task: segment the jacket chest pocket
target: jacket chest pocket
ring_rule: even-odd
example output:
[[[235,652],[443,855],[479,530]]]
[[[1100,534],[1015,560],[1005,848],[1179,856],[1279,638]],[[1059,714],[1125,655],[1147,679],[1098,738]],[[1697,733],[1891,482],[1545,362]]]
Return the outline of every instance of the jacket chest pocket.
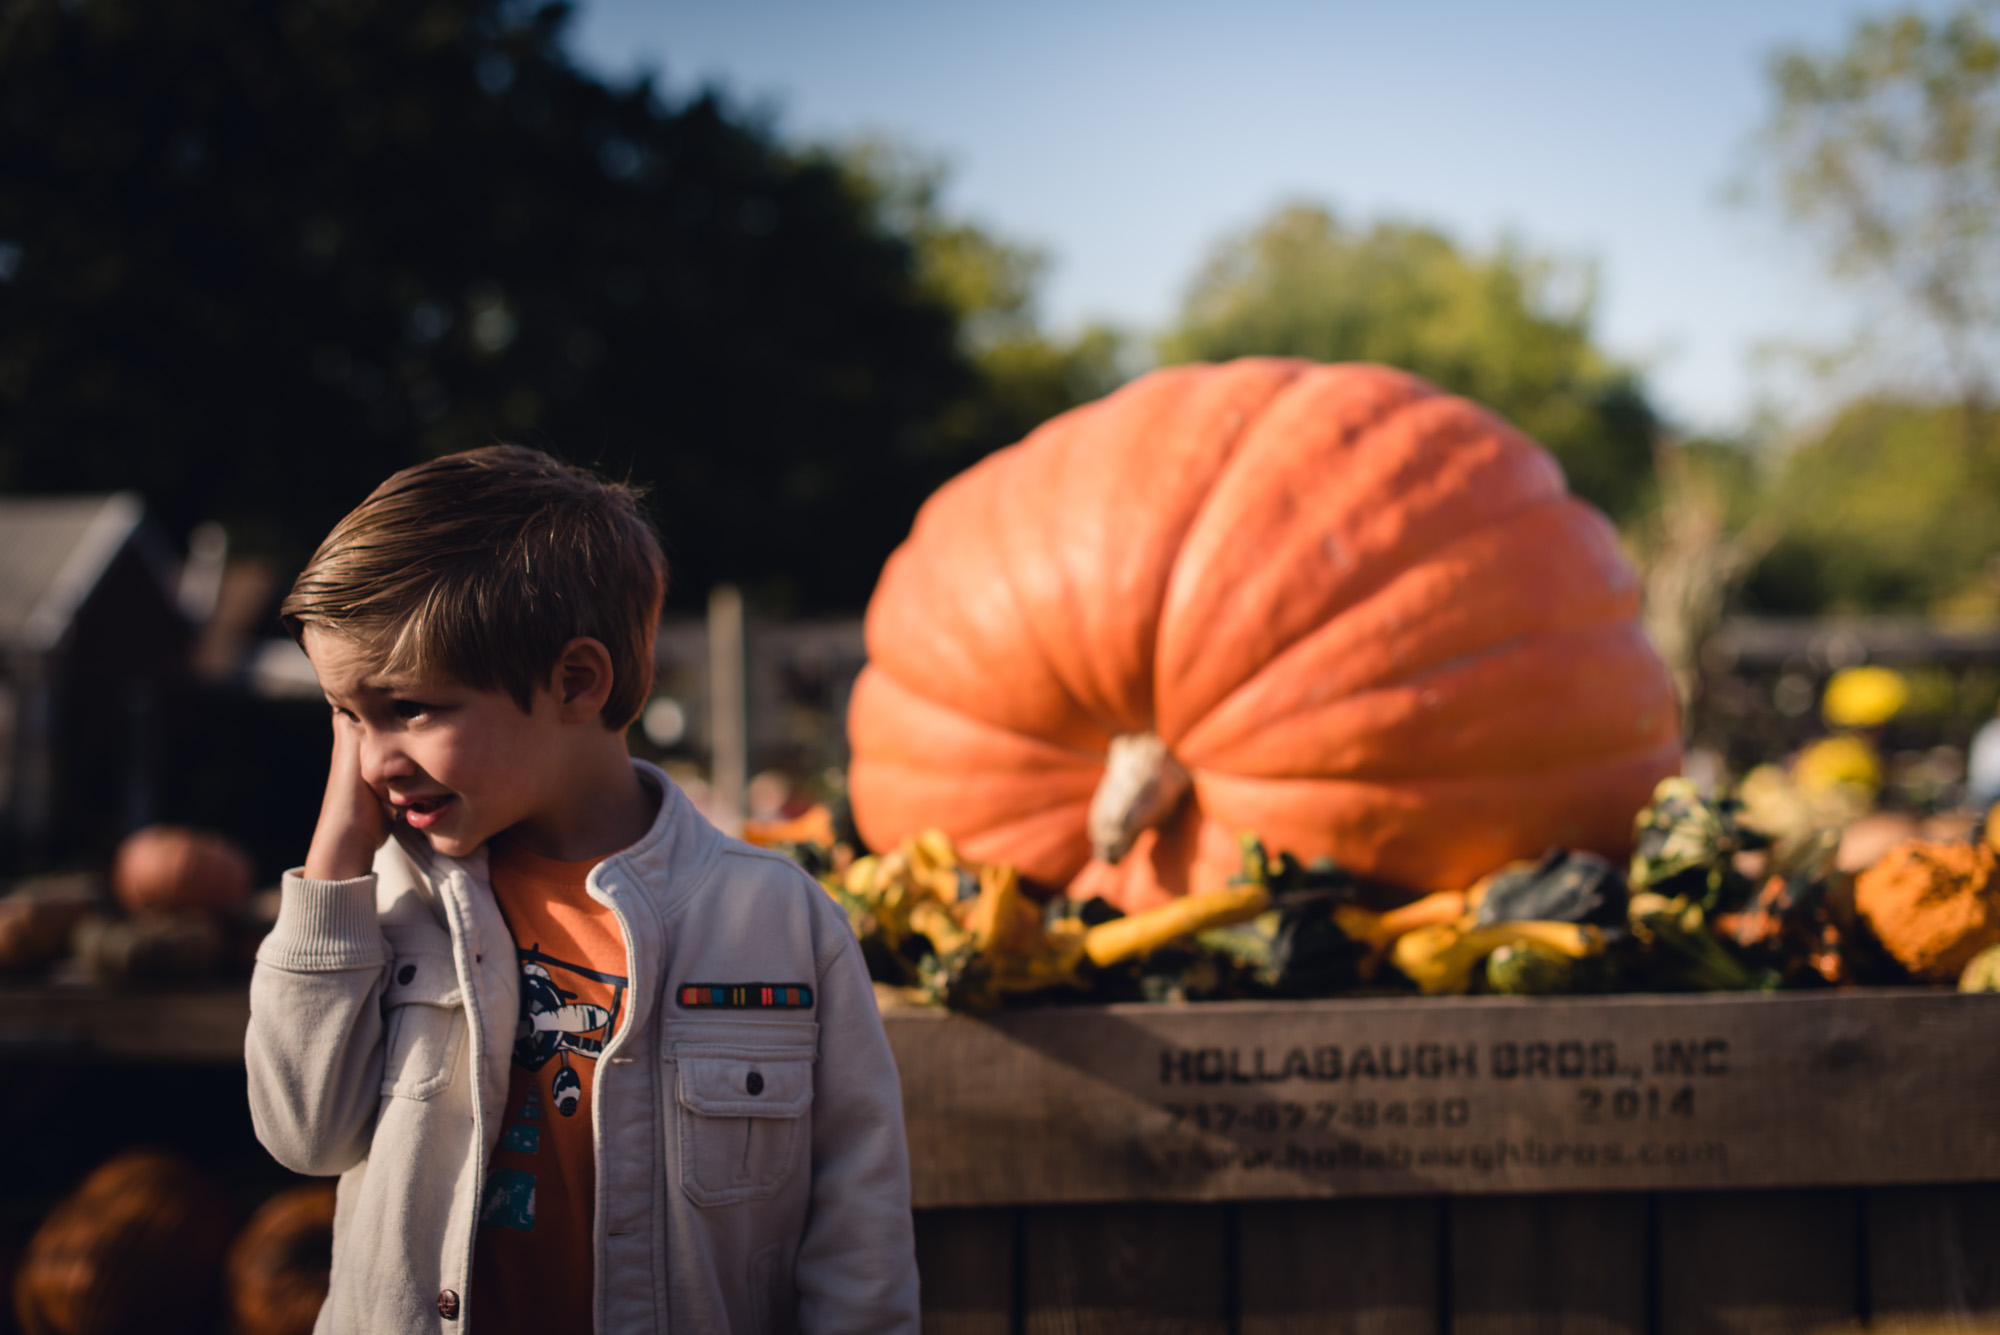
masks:
[[[668,1053],[675,1066],[675,1100],[678,1106],[679,1152],[683,1190],[696,1205],[711,1206],[768,1198],[787,1185],[809,1154],[810,1122],[816,1042],[784,1042],[775,1035],[745,1035],[745,1041],[669,1041]]]
[[[466,1032],[465,1012],[453,962],[449,954],[399,954],[391,962],[388,984],[383,997],[385,1057],[381,1093],[424,1101],[451,1085]]]

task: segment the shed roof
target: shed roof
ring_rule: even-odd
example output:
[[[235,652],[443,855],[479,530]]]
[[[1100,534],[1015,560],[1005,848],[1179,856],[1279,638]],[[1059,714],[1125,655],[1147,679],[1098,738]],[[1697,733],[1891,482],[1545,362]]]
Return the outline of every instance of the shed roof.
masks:
[[[122,549],[139,529],[144,506],[135,492],[96,496],[0,499],[0,650],[46,652],[60,643],[84,603]]]

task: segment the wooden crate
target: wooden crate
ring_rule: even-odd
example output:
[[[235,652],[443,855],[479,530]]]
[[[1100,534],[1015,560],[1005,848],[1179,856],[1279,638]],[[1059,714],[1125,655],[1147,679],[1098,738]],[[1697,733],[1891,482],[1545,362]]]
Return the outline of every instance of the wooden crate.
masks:
[[[1920,990],[1760,996],[1379,1000],[1028,1010],[981,1018],[905,1010],[885,1017],[905,1087],[927,1330],[943,1332],[1342,1332],[1348,1335],[1790,1335],[1849,1322],[2000,1315],[2000,999]],[[248,1000],[238,988],[128,996],[81,989],[0,990],[0,1057],[172,1063],[239,1063]]]
[[[1023,1011],[983,1019],[909,1011],[889,1016],[909,1123],[928,1329],[942,1331],[1353,1332],[1377,1335],[1551,1331],[1653,1335],[1810,1331],[1860,1319],[2000,1316],[2000,999],[1927,990],[1753,996],[1341,1001]]]

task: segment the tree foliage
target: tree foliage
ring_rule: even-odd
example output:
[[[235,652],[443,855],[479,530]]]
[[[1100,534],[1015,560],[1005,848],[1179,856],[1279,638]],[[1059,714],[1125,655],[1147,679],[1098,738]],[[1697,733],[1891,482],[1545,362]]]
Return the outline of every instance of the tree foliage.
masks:
[[[1786,454],[1769,480],[1765,502],[1783,533],[1749,585],[1754,598],[1764,609],[1785,612],[1916,610],[1991,614],[1993,586],[1988,566],[2000,544],[2000,424],[1989,412],[1974,425],[1975,450],[1966,450],[1964,408],[1951,403],[1878,397],[1848,404],[1823,431]]]
[[[1218,246],[1199,273],[1160,352],[1166,361],[1213,360],[1253,354],[1299,355],[1327,361],[1364,360],[1394,364],[1493,407],[1543,443],[1562,461],[1574,490],[1618,517],[1633,513],[1648,487],[1657,421],[1635,373],[1599,352],[1590,338],[1593,295],[1587,276],[1513,247],[1485,256],[1468,254],[1435,230],[1398,223],[1380,223],[1363,230],[1344,225],[1324,208],[1294,203]]]
[[[939,424],[949,435],[984,444],[1017,440],[1049,417],[1109,392],[1126,377],[1128,340],[1122,332],[1105,324],[1092,324],[1069,338],[1052,338],[1042,329],[1036,299],[1048,266],[1047,254],[951,215],[942,202],[947,174],[941,163],[891,142],[871,138],[849,146],[835,157],[871,204],[885,228],[912,244],[920,287],[957,316],[958,348],[980,371],[983,393],[963,398]]]
[[[1991,397],[1995,327],[2000,318],[2000,41],[1990,21],[1992,5],[1975,2],[1937,19],[1912,10],[1858,23],[1844,47],[1824,54],[1791,48],[1774,57],[1769,72],[1776,103],[1760,138],[1788,216],[1818,238],[1835,273],[1883,286],[1936,333],[1957,396],[1975,413]]]
[[[1752,596],[1766,609],[1799,612],[1831,610],[1999,612],[1990,562],[2000,547],[2000,417],[1993,400],[2000,313],[2000,47],[1991,4],[1976,2],[1935,18],[1912,9],[1858,22],[1836,50],[1783,50],[1768,67],[1773,105],[1758,142],[1787,219],[1816,242],[1835,277],[1892,299],[1892,307],[1929,331],[1917,361],[1943,370],[1900,384],[1884,378],[1806,438],[1775,455],[1764,499],[1783,533],[1749,584]],[[1871,340],[1880,348],[1902,331],[1892,321]]]
[[[965,298],[952,289],[937,239],[905,234],[868,180],[828,155],[797,151],[707,94],[670,105],[648,82],[609,87],[572,66],[561,47],[563,7],[505,0],[18,0],[0,10],[0,488],[33,491],[138,488],[177,531],[216,517],[256,545],[294,562],[383,475],[418,458],[508,437],[651,484],[681,603],[698,603],[715,580],[734,579],[795,610],[858,607],[921,500],[943,479],[1018,434],[1019,400],[1004,357],[984,366],[962,331],[970,309],[1024,304],[1025,290]],[[1019,376],[1060,402],[1069,363]],[[954,244],[1004,250],[969,228]]]

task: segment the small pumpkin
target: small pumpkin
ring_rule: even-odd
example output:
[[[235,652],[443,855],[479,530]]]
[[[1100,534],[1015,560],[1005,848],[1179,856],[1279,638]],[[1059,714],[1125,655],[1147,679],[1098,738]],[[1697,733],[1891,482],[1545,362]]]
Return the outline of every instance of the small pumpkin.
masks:
[[[887,565],[866,614],[868,660],[849,709],[851,808],[864,841],[879,849],[938,826],[974,860],[1013,862],[1027,878],[1135,910],[1227,883],[1242,834],[1419,891],[1462,889],[1496,867],[1560,844],[1620,859],[1630,850],[1633,815],[1681,759],[1673,687],[1636,621],[1640,586],[1604,517],[1569,495],[1553,458],[1490,412],[1389,367],[1252,359],[1163,370],[1054,420],[941,487]]]
[[[758,847],[771,848],[786,844],[815,843],[831,848],[838,839],[831,811],[825,804],[819,804],[794,817],[766,820],[746,819],[743,823],[742,839]]]
[[[315,1182],[283,1191],[266,1201],[251,1217],[229,1248],[226,1264],[227,1288],[234,1335],[310,1335],[328,1291],[336,1194],[331,1182]]]
[[[152,825],[133,833],[120,844],[115,858],[112,879],[114,894],[123,906],[134,913],[189,911],[207,911],[226,916],[239,914],[247,901],[253,878],[252,862],[244,851],[221,834],[175,825]]]
[[[1894,848],[1857,876],[1854,889],[1856,910],[1892,957],[1915,977],[1928,982],[1952,982],[1976,955],[2000,942],[2000,858],[1985,843],[1909,841]]]
[[[32,878],[18,884],[11,892],[0,896],[0,972],[36,969],[58,956],[68,943],[73,929],[102,899],[101,879],[89,874],[67,874]]]
[[[107,1161],[52,1210],[28,1243],[14,1285],[15,1311],[25,1335],[187,1335],[213,1329],[224,1252],[229,1240],[229,1213],[219,1188],[191,1164],[177,1157],[153,1152],[127,1152]]]

